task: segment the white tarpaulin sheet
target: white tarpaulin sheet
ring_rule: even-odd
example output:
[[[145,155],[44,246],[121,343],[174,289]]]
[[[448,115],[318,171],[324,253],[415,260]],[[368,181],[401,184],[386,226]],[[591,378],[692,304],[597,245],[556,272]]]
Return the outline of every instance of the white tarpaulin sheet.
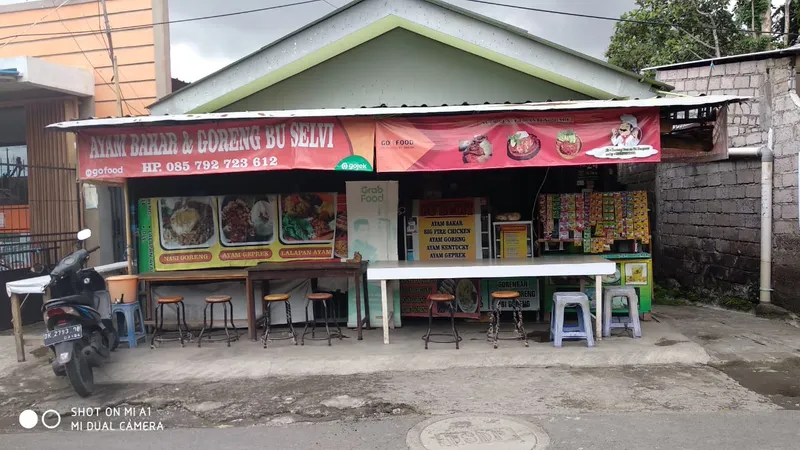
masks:
[[[50,276],[48,275],[14,281],[6,283],[6,290],[9,297],[13,294],[43,294],[47,285],[50,281]],[[99,274],[124,270],[128,267],[126,262],[119,262],[95,267],[95,269]]]

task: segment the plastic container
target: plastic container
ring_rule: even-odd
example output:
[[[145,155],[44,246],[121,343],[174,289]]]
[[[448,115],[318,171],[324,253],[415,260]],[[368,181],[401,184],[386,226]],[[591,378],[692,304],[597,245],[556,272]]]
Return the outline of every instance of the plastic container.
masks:
[[[137,302],[138,276],[134,275],[121,275],[106,278],[106,281],[108,289],[112,302],[118,302],[121,298],[124,303],[133,303]]]

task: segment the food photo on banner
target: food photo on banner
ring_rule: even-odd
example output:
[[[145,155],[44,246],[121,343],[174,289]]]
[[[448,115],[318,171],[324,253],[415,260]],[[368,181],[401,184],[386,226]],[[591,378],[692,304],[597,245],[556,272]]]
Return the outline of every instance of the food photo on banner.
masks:
[[[335,193],[297,193],[280,195],[240,195],[154,198],[140,201],[140,206],[145,205],[144,213],[140,208],[140,221],[150,223],[149,233],[140,236],[141,240],[152,239],[151,243],[145,242],[139,247],[146,250],[152,249],[152,254],[144,256],[153,259],[155,271],[226,267],[246,267],[265,261],[324,260],[333,258],[337,236],[337,220],[339,195]],[[340,244],[340,251],[347,248]]]
[[[544,167],[595,164],[615,164],[622,160],[634,160],[638,162],[660,162],[660,117],[658,108],[635,108],[637,109],[546,113],[527,113],[510,116],[493,114],[457,117],[380,118],[376,123],[376,157],[380,172],[400,172],[420,170],[464,170],[517,167]]]

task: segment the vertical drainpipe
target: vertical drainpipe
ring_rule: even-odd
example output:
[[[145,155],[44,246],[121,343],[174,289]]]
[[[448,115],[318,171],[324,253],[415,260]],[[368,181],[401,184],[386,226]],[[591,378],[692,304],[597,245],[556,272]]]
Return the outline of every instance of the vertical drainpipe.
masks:
[[[772,251],[772,228],[773,224],[772,213],[773,167],[774,162],[773,145],[773,130],[771,127],[768,132],[768,142],[766,147],[761,151],[761,210],[760,287],[759,302],[762,304],[771,304],[771,281]]]

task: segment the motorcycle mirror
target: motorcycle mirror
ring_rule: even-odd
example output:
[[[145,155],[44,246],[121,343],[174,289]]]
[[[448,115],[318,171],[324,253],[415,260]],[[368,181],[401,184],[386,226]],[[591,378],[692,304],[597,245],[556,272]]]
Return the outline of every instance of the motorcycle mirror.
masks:
[[[35,263],[31,268],[31,272],[39,274],[39,273],[43,273],[45,268],[44,267],[43,265],[39,263]]]
[[[79,231],[77,235],[78,240],[80,241],[84,241],[89,239],[92,235],[92,233],[90,229],[84,229],[80,231]]]

